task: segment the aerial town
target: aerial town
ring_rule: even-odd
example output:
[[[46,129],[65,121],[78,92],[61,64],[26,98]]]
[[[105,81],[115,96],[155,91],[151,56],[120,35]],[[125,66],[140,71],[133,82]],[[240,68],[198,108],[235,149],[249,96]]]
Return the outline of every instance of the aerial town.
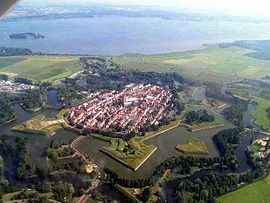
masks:
[[[70,123],[75,126],[80,126],[87,130],[108,130],[114,126],[121,131],[130,132],[139,132],[142,128],[154,125],[158,125],[159,121],[170,114],[169,110],[172,105],[172,94],[169,89],[158,86],[148,84],[147,86],[142,84],[138,85],[130,84],[125,87],[122,91],[115,91],[103,93],[100,92],[89,95],[88,99],[70,110],[68,117]]]
[[[267,138],[262,138],[254,141],[253,144],[259,147],[259,152],[258,150],[255,154],[255,157],[258,159],[264,159],[268,157],[270,152],[269,145],[268,147],[269,143],[269,137],[265,137]]]
[[[15,93],[19,91],[30,89],[33,89],[34,87],[35,86],[31,85],[20,83],[15,82],[8,80],[9,81],[1,80],[0,78],[0,92],[4,92]]]

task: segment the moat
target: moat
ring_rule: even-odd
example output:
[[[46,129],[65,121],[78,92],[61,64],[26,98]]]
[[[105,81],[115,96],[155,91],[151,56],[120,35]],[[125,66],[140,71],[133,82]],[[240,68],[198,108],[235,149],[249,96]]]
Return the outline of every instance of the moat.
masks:
[[[133,179],[149,177],[152,173],[153,169],[169,157],[180,155],[184,155],[175,149],[176,144],[184,144],[188,138],[196,138],[205,142],[209,150],[209,155],[196,155],[199,156],[213,157],[219,155],[218,151],[215,146],[212,140],[212,136],[220,130],[233,127],[234,125],[219,115],[218,115],[224,124],[224,127],[196,132],[190,132],[184,127],[178,127],[162,134],[158,136],[145,141],[146,144],[152,144],[158,148],[154,154],[135,172],[131,170],[104,154],[99,150],[104,146],[108,146],[109,142],[102,141],[95,138],[84,139],[79,145],[80,150],[86,154],[102,168],[107,167],[118,173],[124,177],[128,177]],[[11,127],[12,127],[38,114],[43,114],[49,117],[54,117],[58,111],[50,110],[45,110],[35,113],[30,113],[23,110],[19,105],[15,105],[14,109],[19,118],[16,121],[1,127],[1,133],[27,137],[30,138],[29,140],[31,148],[31,153],[35,161],[45,161],[45,153],[52,139],[57,139],[62,143],[69,144],[74,138],[78,136],[77,134],[66,130],[61,130],[52,136],[19,133],[11,131]],[[249,143],[246,137],[244,142],[240,146],[238,152],[238,158],[241,165],[239,171],[244,171],[249,169],[249,167],[246,163],[245,151]],[[190,108],[195,110],[202,107],[196,106],[191,106]]]

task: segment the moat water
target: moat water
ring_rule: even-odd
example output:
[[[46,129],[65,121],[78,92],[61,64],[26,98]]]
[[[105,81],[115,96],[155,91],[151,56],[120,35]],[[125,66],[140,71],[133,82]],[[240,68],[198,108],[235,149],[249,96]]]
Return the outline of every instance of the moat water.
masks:
[[[190,132],[184,127],[178,127],[172,130],[162,134],[158,136],[145,141],[146,144],[153,145],[157,147],[157,149],[153,155],[135,172],[129,169],[118,162],[103,154],[100,150],[103,146],[109,146],[109,143],[104,141],[98,140],[94,138],[85,139],[79,143],[80,150],[92,158],[96,163],[102,167],[107,167],[122,175],[122,176],[134,179],[140,178],[144,178],[149,177],[152,173],[154,168],[164,161],[170,157],[175,156],[181,155],[185,156],[186,155],[176,150],[175,148],[177,144],[185,144],[188,138],[196,138],[206,143],[209,151],[209,155],[196,155],[198,156],[211,157],[218,156],[219,154],[212,140],[212,136],[218,132],[223,129],[230,128],[234,126],[233,124],[216,114],[212,112],[214,114],[220,117],[221,121],[224,123],[224,127],[195,132]],[[204,108],[206,107],[194,106],[189,107],[194,110]]]
[[[112,159],[99,150],[104,146],[109,146],[109,143],[93,138],[86,139],[79,143],[79,148],[92,159],[101,167],[106,167],[110,168],[124,177],[128,177],[133,179],[149,177],[152,173],[153,169],[169,157],[181,155],[186,156],[175,149],[177,144],[184,144],[190,138],[196,138],[206,143],[209,151],[209,155],[202,155],[200,156],[211,157],[218,156],[219,154],[212,140],[212,136],[219,131],[223,129],[234,127],[233,124],[222,117],[212,112],[214,114],[219,117],[224,124],[224,127],[196,132],[190,132],[184,127],[179,127],[155,137],[144,142],[147,144],[157,146],[156,152],[135,172],[127,168],[118,162]],[[38,114],[43,114],[49,117],[54,117],[57,112],[53,110],[49,110],[32,113],[24,111],[19,105],[15,105],[14,109],[19,118],[17,120],[1,127],[0,135],[7,134],[17,136],[28,137],[29,139],[30,151],[34,161],[41,162],[45,160],[45,153],[52,140],[55,139],[64,144],[70,143],[78,134],[65,130],[60,130],[54,136],[34,134],[29,134],[14,132],[10,128],[25,121]],[[238,159],[241,164],[241,171],[249,169],[246,163],[246,158],[244,152],[248,145],[248,141],[239,147]],[[190,108],[195,110],[203,108],[199,106],[191,106]]]

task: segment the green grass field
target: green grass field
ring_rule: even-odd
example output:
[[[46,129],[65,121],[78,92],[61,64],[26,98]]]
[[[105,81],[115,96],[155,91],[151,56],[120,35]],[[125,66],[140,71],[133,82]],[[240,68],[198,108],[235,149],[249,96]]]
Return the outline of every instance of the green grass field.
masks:
[[[187,144],[180,144],[176,146],[176,149],[180,151],[181,152],[185,153],[198,154],[209,154],[208,149],[205,143],[197,139],[188,139],[187,142]]]
[[[217,46],[209,46],[204,49],[179,53],[175,53],[155,55],[127,55],[115,58],[113,60],[128,69],[136,69],[145,71],[168,72],[176,72],[192,79],[198,79],[206,81],[221,81],[225,82],[235,80],[241,77],[259,78],[266,75],[270,75],[270,61],[260,60],[246,56],[245,54],[253,51],[237,47],[225,48],[220,48]]]
[[[74,57],[31,57],[27,58],[0,58],[0,71],[3,72],[16,74],[23,77],[38,81],[47,81],[52,82],[59,79],[62,79],[82,70],[84,68],[80,64],[79,58]]]
[[[156,149],[156,147],[152,145],[147,145],[142,142],[140,138],[136,139],[135,137],[127,142],[121,139],[118,139],[110,138],[111,146],[102,148],[102,151],[119,161],[130,168],[136,171],[149,157]]]
[[[255,98],[257,99],[253,99],[252,102],[255,102],[257,105],[255,109],[250,112],[251,114],[255,119],[255,124],[261,127],[261,125],[264,129],[269,131],[270,127],[270,122],[267,115],[266,109],[270,107],[270,100],[268,100],[261,98]]]
[[[242,203],[265,203],[270,202],[270,176],[268,176],[268,177],[264,179],[251,184],[240,189],[225,195],[219,198],[219,201],[222,203],[235,203],[233,202]]]

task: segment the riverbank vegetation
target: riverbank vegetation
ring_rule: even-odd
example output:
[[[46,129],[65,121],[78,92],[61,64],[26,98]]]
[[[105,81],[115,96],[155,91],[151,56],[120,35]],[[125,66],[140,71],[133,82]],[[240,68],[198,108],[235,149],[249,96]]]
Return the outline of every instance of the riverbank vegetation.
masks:
[[[50,146],[47,151],[47,157],[51,159],[55,160],[62,157],[68,157],[73,155],[73,151],[70,146],[62,145],[57,141],[55,140],[53,140],[50,145]]]
[[[7,98],[3,95],[2,97],[0,94],[0,126],[7,122],[11,121],[17,118],[16,117],[16,116],[8,102]]]
[[[12,130],[20,132],[32,133],[51,134],[55,133],[58,130],[62,128],[62,126],[61,125],[65,123],[64,120],[60,119],[52,118],[47,118],[43,115],[38,115],[25,122],[12,128]]]
[[[208,114],[207,110],[200,110],[196,111],[191,111],[186,114],[185,115],[184,123],[185,123],[189,131],[196,131],[209,129],[213,128],[222,127],[223,125],[220,120],[213,115]]]
[[[257,98],[252,100],[253,103],[256,104],[256,108],[255,109],[251,111],[251,115],[254,116],[255,120],[255,124],[265,130],[268,131],[270,130],[270,121],[268,117],[268,114],[267,109],[268,109],[270,105],[270,101],[262,98]]]
[[[213,136],[213,140],[218,149],[220,153],[222,158],[221,161],[221,168],[224,169],[228,169],[235,170],[239,167],[237,159],[235,155],[234,150],[238,147],[240,143],[240,138],[242,137],[241,132],[243,131],[239,128],[234,128],[232,129],[222,130]]]
[[[208,154],[209,152],[207,147],[205,143],[197,139],[188,139],[187,142],[187,144],[178,144],[175,148],[181,152],[189,154]]]
[[[69,198],[69,203],[73,197],[80,196],[88,186],[92,176],[85,176],[86,172],[85,173],[84,163],[77,157],[73,157],[63,160],[51,160],[42,162],[42,163],[33,161],[29,148],[30,148],[28,139],[14,136],[1,135],[1,145],[3,149],[3,154],[4,160],[11,162],[15,170],[15,175],[13,175],[14,171],[5,171],[6,174],[12,173],[12,184],[6,184],[6,188],[5,193],[9,193],[4,198],[21,199],[39,199],[46,194],[50,194],[47,198],[54,199],[64,203],[64,198]],[[26,193],[17,185],[23,184],[25,188],[31,188],[34,194]],[[2,189],[1,183],[0,185],[0,189]]]

